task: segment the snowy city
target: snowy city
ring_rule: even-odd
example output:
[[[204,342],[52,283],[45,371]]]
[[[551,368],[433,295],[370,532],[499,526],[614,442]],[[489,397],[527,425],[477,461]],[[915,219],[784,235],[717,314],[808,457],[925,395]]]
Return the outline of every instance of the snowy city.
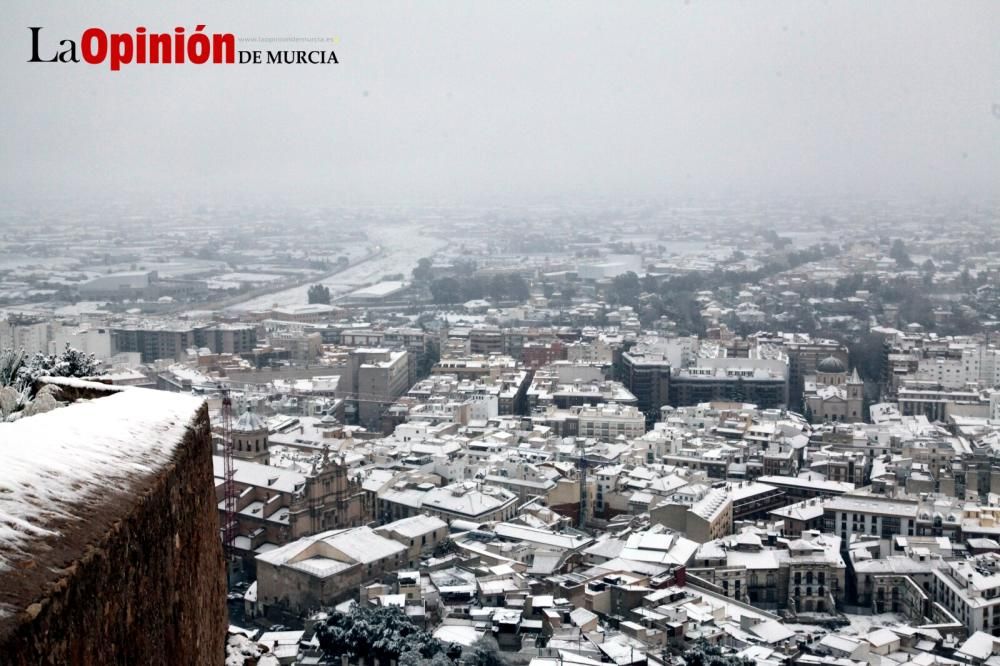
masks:
[[[14,93],[5,111],[0,214],[0,665],[185,664],[240,666],[1000,666],[1000,155],[998,6],[988,3],[658,2],[288,5],[266,1],[245,9],[186,3],[204,26],[156,4],[16,6],[0,61]],[[282,55],[282,68],[226,56],[302,46],[322,41],[322,62]]]

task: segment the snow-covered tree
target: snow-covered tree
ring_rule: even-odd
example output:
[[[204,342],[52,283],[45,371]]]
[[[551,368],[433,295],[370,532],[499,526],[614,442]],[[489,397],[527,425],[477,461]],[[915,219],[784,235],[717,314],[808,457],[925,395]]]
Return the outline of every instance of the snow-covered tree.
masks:
[[[25,354],[23,350],[16,351],[12,349],[0,350],[0,387],[7,386],[13,386],[20,370],[24,366]]]
[[[401,655],[409,653],[407,658],[411,663],[417,655],[426,660],[432,660],[437,654],[451,650],[451,646],[443,643],[416,625],[401,609],[394,607],[363,607],[356,605],[347,614],[334,614],[317,628],[317,634],[321,647],[328,655],[336,657],[345,654],[355,656],[374,656],[384,663],[399,659]]]
[[[93,354],[87,354],[67,345],[61,354],[46,355],[39,353],[29,357],[23,350],[0,349],[0,420],[12,420],[19,417],[24,413],[30,413],[29,407],[36,396],[37,380],[46,376],[83,378],[101,374],[100,364]],[[46,405],[43,411],[57,405],[52,391],[45,394]]]
[[[68,345],[61,354],[44,355],[38,352],[28,360],[19,371],[18,376],[26,386],[32,384],[39,378],[45,376],[82,378],[96,375],[100,373],[100,364],[93,354],[87,354]]]
[[[466,663],[475,666],[507,666],[509,663],[500,650],[496,640],[488,634],[481,637],[470,646],[463,656]]]
[[[733,654],[725,654],[719,646],[709,644],[705,641],[701,641],[683,654],[686,666],[753,666],[753,660]]]

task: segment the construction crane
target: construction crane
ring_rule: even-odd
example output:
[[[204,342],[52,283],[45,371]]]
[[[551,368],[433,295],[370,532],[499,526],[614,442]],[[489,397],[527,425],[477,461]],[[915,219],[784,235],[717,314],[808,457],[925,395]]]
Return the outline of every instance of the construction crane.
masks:
[[[233,556],[235,552],[235,539],[238,525],[236,517],[237,495],[234,479],[234,462],[232,432],[232,402],[228,386],[221,385],[222,401],[221,413],[222,421],[222,442],[224,466],[224,510],[223,543],[227,556]]]
[[[578,443],[579,485],[580,492],[579,497],[579,508],[578,525],[580,529],[584,529],[586,521],[588,492],[587,487],[587,467],[588,463],[585,452],[585,447],[582,440]]]

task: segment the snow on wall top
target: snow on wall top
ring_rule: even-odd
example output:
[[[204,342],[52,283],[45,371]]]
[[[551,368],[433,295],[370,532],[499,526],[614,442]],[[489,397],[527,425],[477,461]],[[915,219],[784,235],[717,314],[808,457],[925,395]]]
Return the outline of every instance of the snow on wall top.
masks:
[[[97,389],[108,393],[122,391],[129,387],[123,386],[117,386],[100,382],[72,377],[41,376],[38,381],[47,384],[52,384],[65,387],[85,389]]]
[[[107,500],[110,491],[124,488],[154,472],[170,459],[203,402],[201,398],[147,389],[132,388],[94,400],[77,403],[10,423],[0,423],[0,572],[31,551],[32,540],[58,535],[57,523],[83,519],[81,507]]]

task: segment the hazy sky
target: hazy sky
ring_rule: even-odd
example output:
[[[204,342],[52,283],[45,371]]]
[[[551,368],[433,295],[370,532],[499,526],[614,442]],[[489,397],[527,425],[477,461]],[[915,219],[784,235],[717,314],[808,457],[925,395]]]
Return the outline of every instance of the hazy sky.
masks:
[[[757,196],[1000,196],[1000,2],[809,2],[441,2],[44,2],[6,2],[0,51],[3,99],[0,109],[0,156],[4,197],[159,192],[196,199],[295,197],[328,203],[505,200],[591,196],[655,198],[732,194]],[[247,36],[333,36],[340,65],[140,66],[30,64],[30,26],[42,26],[42,56],[53,52],[59,39],[77,39],[87,26],[125,33],[142,24],[155,33],[202,23],[211,31]],[[311,48],[292,44],[238,44],[238,48]]]

